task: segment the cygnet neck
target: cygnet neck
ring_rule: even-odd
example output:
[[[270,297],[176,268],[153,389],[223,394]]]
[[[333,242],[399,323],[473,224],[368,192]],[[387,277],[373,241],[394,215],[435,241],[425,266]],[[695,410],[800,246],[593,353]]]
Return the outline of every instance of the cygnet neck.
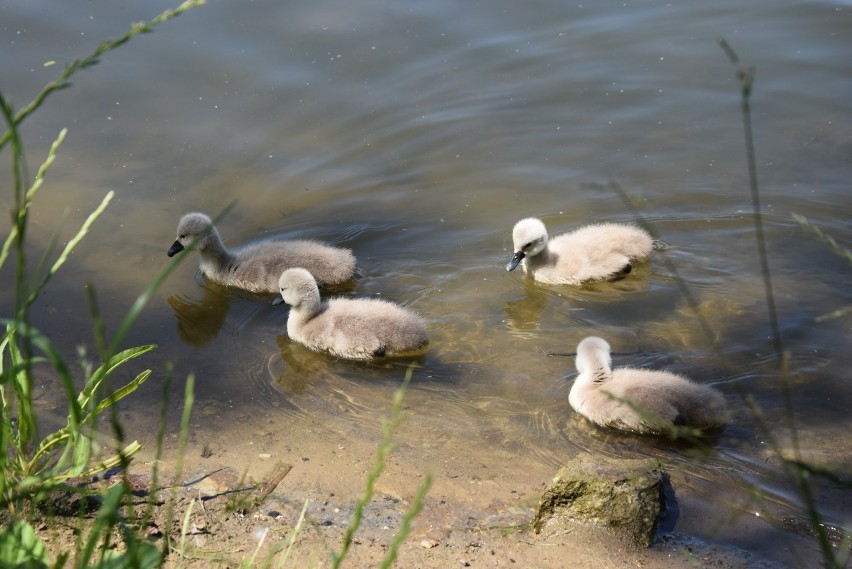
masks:
[[[234,262],[236,256],[229,251],[225,246],[216,228],[211,225],[208,233],[200,239],[197,248],[202,255],[220,267],[224,267]]]
[[[322,310],[322,304],[318,288],[315,283],[303,283],[299,303],[291,306],[291,319],[294,315],[299,321],[304,322],[316,317]]]
[[[600,385],[610,380],[612,376],[612,372],[608,355],[596,347],[592,347],[583,351],[577,355],[577,368],[583,370],[577,378],[577,382],[584,385]]]

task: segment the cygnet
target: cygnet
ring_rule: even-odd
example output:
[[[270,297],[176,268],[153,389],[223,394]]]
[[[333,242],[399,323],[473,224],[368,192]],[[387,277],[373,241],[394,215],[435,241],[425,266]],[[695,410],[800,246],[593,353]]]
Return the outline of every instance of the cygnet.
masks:
[[[569,402],[573,409],[597,425],[640,433],[653,434],[668,433],[673,425],[705,429],[725,426],[728,421],[728,415],[723,394],[708,386],[695,383],[684,377],[670,372],[627,368],[611,369],[610,345],[602,338],[591,336],[581,341],[577,347],[576,366],[579,373],[569,394]]]
[[[278,293],[278,279],[284,270],[294,267],[305,267],[322,285],[332,285],[344,283],[352,278],[355,270],[355,258],[349,249],[333,247],[316,241],[307,240],[265,241],[230,250],[226,248],[217,230],[209,217],[201,213],[188,213],[180,219],[177,229],[177,239],[167,253],[170,258],[187,247],[198,238],[195,246],[201,254],[200,269],[207,278],[218,283],[258,293]]]
[[[315,351],[325,351],[342,358],[360,360],[365,360],[420,351],[428,345],[428,339],[422,319],[411,311],[387,301],[376,299],[353,299],[335,298],[321,303],[318,287],[310,272],[301,268],[293,268],[282,272],[279,282],[281,300],[291,306],[287,323],[287,331],[290,338]]]
[[[544,223],[536,218],[525,218],[516,223],[513,229],[514,255],[506,266],[507,271],[513,271],[521,262],[526,273],[542,283],[577,285],[585,281],[611,278],[631,270],[633,261],[647,257],[656,245],[648,233],[641,229],[630,225],[609,223],[590,225],[550,239]]]

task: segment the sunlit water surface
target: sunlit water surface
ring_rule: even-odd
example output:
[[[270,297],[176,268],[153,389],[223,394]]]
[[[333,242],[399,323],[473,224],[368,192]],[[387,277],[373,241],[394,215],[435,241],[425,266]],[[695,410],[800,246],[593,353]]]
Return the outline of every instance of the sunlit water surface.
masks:
[[[848,248],[851,240],[849,184],[852,174],[852,6],[843,2],[588,3],[528,2],[320,2],[212,2],[130,43],[74,79],[73,88],[53,95],[22,129],[33,171],[61,127],[69,127],[68,138],[32,213],[32,256],[45,250],[56,227],[64,241],[110,189],[117,193],[112,205],[35,306],[34,323],[54,336],[69,356],[92,337],[83,283],[94,284],[110,331],[139,293],[164,266],[179,216],[190,209],[215,214],[236,203],[219,227],[228,244],[266,238],[316,238],[354,249],[362,277],[338,294],[387,298],[408,305],[428,319],[432,348],[418,363],[406,401],[421,428],[407,431],[407,444],[439,446],[448,458],[500,453],[546,472],[583,450],[614,456],[658,456],[701,489],[709,505],[718,495],[780,521],[803,517],[800,500],[782,475],[764,428],[790,451],[786,395],[790,394],[804,456],[843,472],[850,471],[850,316],[815,322],[815,318],[850,304],[849,265],[800,228],[790,213],[803,214]],[[205,282],[196,276],[197,255],[192,252],[148,306],[127,342],[159,344],[145,364],[159,371],[172,360],[176,379],[195,372],[200,403],[221,410],[195,427],[215,434],[233,413],[250,422],[253,408],[323,421],[342,437],[357,437],[384,416],[409,361],[356,364],[308,352],[285,337],[286,308]],[[712,442],[716,454],[696,464],[686,446],[599,431],[574,415],[568,404],[576,343],[588,334],[602,335],[614,346],[616,365],[672,368],[723,390],[737,422]],[[20,106],[58,73],[59,66],[170,5],[163,2],[11,2],[0,3],[0,65],[3,95]],[[621,280],[575,288],[536,285],[503,268],[511,253],[511,227],[521,217],[540,216],[554,234],[594,221],[636,221],[639,214],[668,246]],[[789,393],[776,365],[755,239],[736,69],[716,43],[722,35],[757,72],[751,105],[765,227],[781,336],[790,356]],[[729,520],[715,509],[712,516],[683,511],[674,528],[736,542],[736,532],[713,534]],[[828,523],[842,526],[851,510],[849,498],[827,490],[820,505]],[[157,414],[163,374],[159,372],[128,406]],[[783,523],[766,527],[761,552],[791,562],[777,547],[787,532]],[[12,277],[7,266],[2,276],[4,314],[10,309]],[[743,394],[763,409],[763,427],[754,421]],[[749,487],[765,496],[757,506],[749,501]]]

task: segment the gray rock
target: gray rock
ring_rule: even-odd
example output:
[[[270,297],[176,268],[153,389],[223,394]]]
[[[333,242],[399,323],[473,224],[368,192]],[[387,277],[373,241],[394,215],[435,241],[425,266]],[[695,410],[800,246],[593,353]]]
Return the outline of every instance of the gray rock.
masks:
[[[664,509],[664,475],[658,461],[651,459],[616,459],[584,454],[559,470],[556,476],[542,495],[537,513],[532,525],[538,534],[545,524],[552,521],[574,521],[589,522],[609,528],[644,547],[649,546],[654,538],[660,516]]]

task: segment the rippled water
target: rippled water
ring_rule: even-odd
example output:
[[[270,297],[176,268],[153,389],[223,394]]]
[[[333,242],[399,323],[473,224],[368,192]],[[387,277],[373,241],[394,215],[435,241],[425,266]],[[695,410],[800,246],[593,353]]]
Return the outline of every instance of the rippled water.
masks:
[[[411,445],[443,445],[447,454],[503,452],[548,470],[580,451],[664,457],[711,502],[720,493],[747,511],[749,483],[769,498],[762,507],[780,517],[803,515],[743,397],[745,393],[763,409],[766,426],[788,447],[784,392],[775,364],[754,237],[736,70],[715,42],[722,35],[757,72],[752,102],[758,173],[783,344],[791,354],[791,392],[806,457],[849,472],[849,316],[814,323],[816,317],[850,304],[849,265],[800,229],[790,213],[804,214],[848,248],[852,167],[852,7],[846,2],[588,3],[540,2],[308,3],[210,3],[134,41],[75,78],[73,88],[53,95],[23,129],[33,169],[61,127],[70,133],[33,214],[33,252],[45,250],[55,226],[66,240],[109,189],[118,192],[113,204],[36,306],[35,321],[69,350],[91,337],[82,283],[95,283],[108,324],[113,329],[134,298],[163,266],[181,213],[199,209],[214,215],[234,201],[237,205],[219,226],[227,244],[276,237],[317,238],[354,249],[363,277],[343,295],[384,297],[410,306],[427,317],[433,347],[419,363],[407,401],[422,428],[406,434]],[[177,378],[195,372],[202,401],[229,409],[271,408],[293,417],[320,417],[341,434],[355,437],[384,414],[408,361],[361,364],[334,360],[290,343],[283,330],[287,309],[195,279],[195,253],[160,290],[128,341],[159,343],[154,360],[174,361]],[[571,413],[568,401],[576,343],[590,333],[606,336],[617,352],[616,365],[668,367],[725,391],[739,421],[714,442],[717,453],[699,466],[688,459],[689,448],[594,430]],[[20,106],[59,71],[44,62],[64,63],[168,6],[165,2],[12,2],[0,3],[0,65],[3,95]],[[624,191],[668,248],[621,280],[576,288],[535,285],[503,269],[511,251],[511,227],[520,217],[541,216],[554,234],[594,221],[635,221],[616,189]],[[708,535],[721,521],[683,510],[675,529]],[[848,522],[849,500],[827,492],[823,510],[831,524]],[[677,279],[684,283],[722,351],[717,354]],[[158,406],[159,390],[136,394],[133,406]],[[782,528],[767,538],[766,550],[785,536]],[[717,539],[738,542],[735,529]]]

